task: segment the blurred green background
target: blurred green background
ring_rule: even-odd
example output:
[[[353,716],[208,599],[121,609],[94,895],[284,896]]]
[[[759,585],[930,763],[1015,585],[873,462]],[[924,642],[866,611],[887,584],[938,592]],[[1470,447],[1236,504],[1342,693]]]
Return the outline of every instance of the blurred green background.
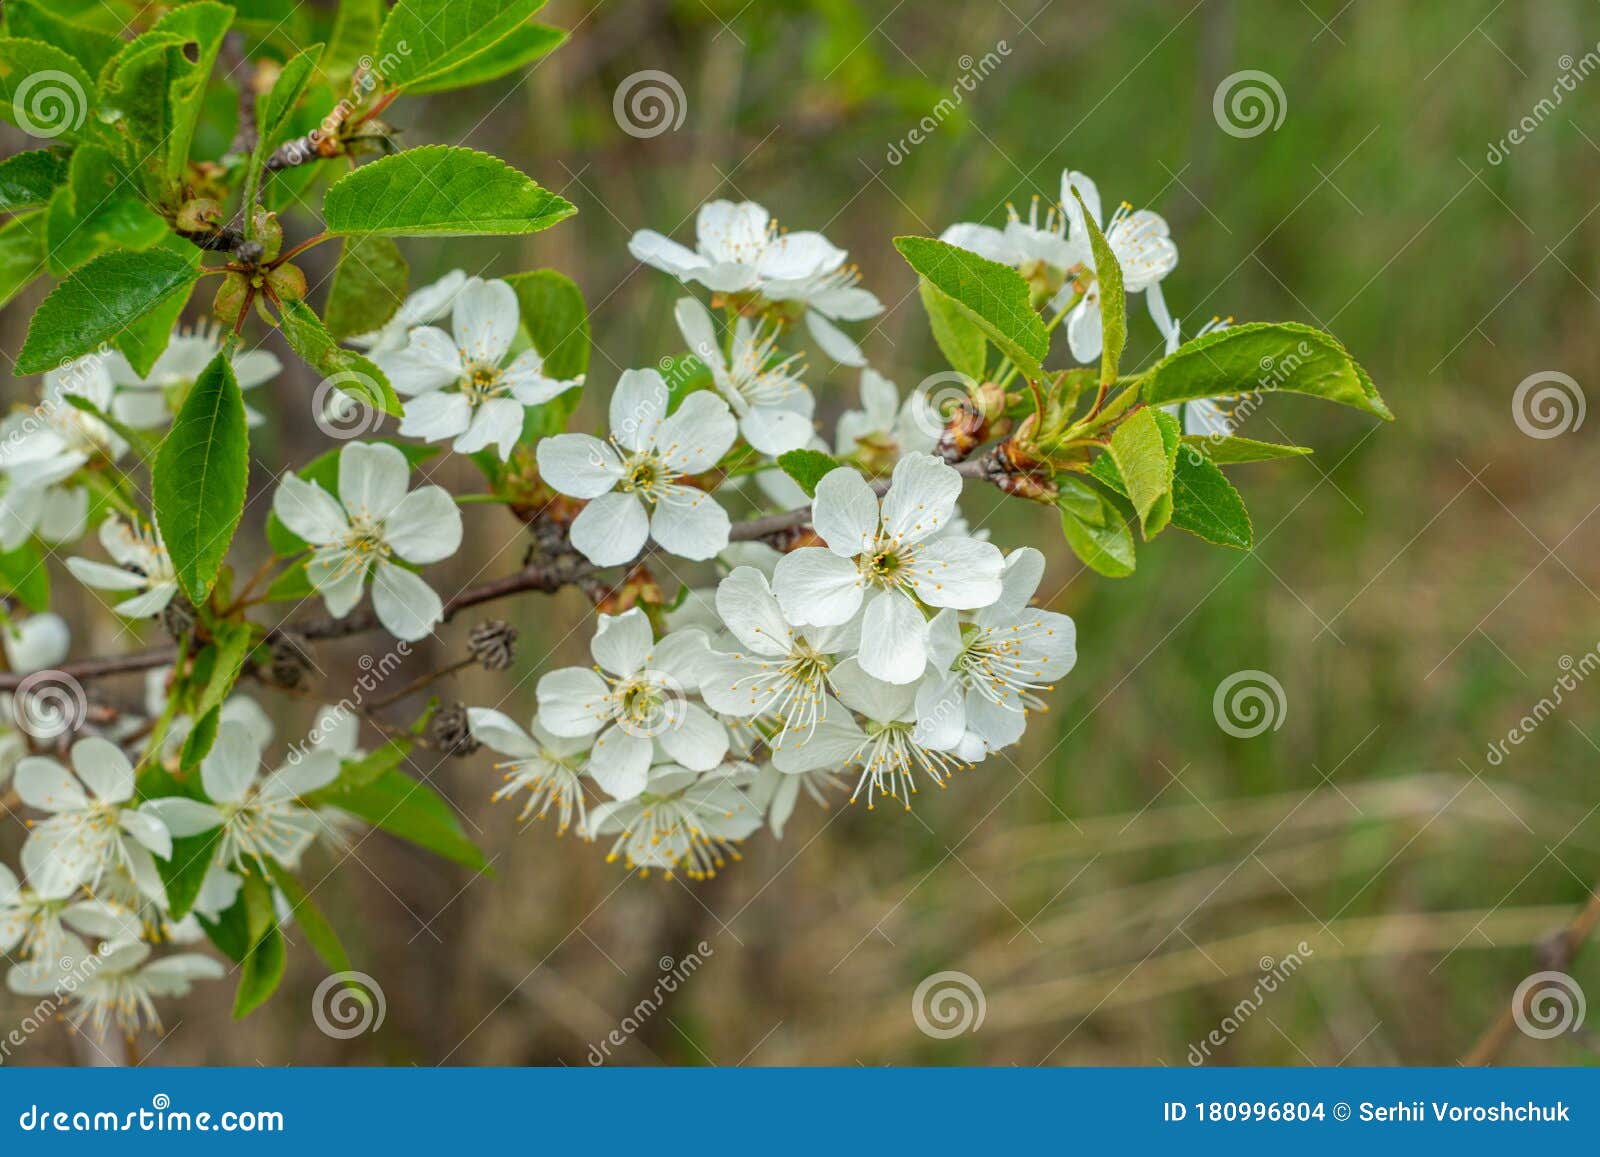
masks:
[[[591,848],[486,803],[498,780],[486,757],[428,766],[494,859],[494,878],[474,880],[376,835],[317,894],[388,997],[384,1028],[348,1042],[326,1039],[306,1015],[321,969],[303,948],[279,997],[236,1030],[223,985],[183,1002],[151,1063],[581,1063],[676,961],[706,941],[705,966],[610,1057],[617,1064],[1181,1064],[1279,962],[1298,954],[1305,964],[1207,1050],[1212,1064],[1450,1064],[1470,1048],[1600,878],[1600,689],[1583,686],[1496,767],[1485,755],[1599,639],[1594,426],[1535,440],[1512,419],[1517,383],[1545,370],[1596,383],[1600,79],[1584,80],[1498,165],[1486,154],[1600,38],[1600,6],[1588,0],[1205,2],[702,0],[594,4],[555,0],[541,17],[574,35],[524,80],[394,106],[406,143],[461,142],[501,154],[579,206],[577,218],[522,242],[410,243],[415,282],[456,265],[491,276],[549,264],[576,278],[590,302],[597,346],[584,413],[595,416],[618,371],[680,351],[670,311],[678,286],[627,257],[627,237],[644,226],[687,240],[696,206],[713,197],[758,199],[789,227],[823,229],[889,307],[863,340],[872,363],[905,388],[942,367],[892,236],[1003,218],[1005,203],[1056,197],[1063,167],[1086,170],[1104,194],[1165,215],[1181,254],[1165,296],[1188,330],[1212,315],[1307,322],[1331,329],[1369,370],[1400,419],[1391,426],[1301,398],[1273,397],[1243,432],[1315,446],[1314,459],[1241,468],[1234,474],[1256,521],[1256,550],[1230,553],[1173,531],[1142,553],[1136,576],[1116,582],[1085,572],[1065,549],[1049,511],[973,492],[969,510],[1003,545],[1037,544],[1052,560],[1042,595],[1078,622],[1080,659],[1019,747],[917,800],[917,810],[801,807],[782,842],[758,834],[733,868],[707,886],[629,878]],[[585,657],[587,603],[570,592],[514,608],[524,641],[508,711],[530,716],[538,670]],[[642,141],[620,131],[611,104],[619,82],[644,68],[669,72],[686,94],[682,127]],[[919,1031],[911,1010],[918,983],[945,969],[970,975],[985,998],[982,1027],[942,1041]],[[1218,683],[1246,668],[1270,672],[1286,693],[1280,729],[1233,739],[1212,715]],[[1245,68],[1270,73],[1285,93],[1282,126],[1246,139],[1222,132],[1212,110],[1218,84]],[[286,419],[274,454],[297,466],[319,449],[303,405],[309,383],[292,371],[270,387]],[[1005,43],[1002,62],[899,164],[887,155],[980,57]],[[1504,1058],[1529,1065],[1592,1062],[1593,1035],[1513,1036]],[[510,517],[484,510],[483,557],[462,560],[462,578],[514,567],[522,549]],[[851,402],[856,375],[810,359],[831,413]],[[1160,343],[1138,304],[1129,354],[1147,363]],[[470,703],[497,697],[505,685],[464,681],[455,693]],[[1568,970],[1598,998],[1597,952]],[[35,1059],[69,1058],[65,1033],[34,1048]],[[103,625],[103,650],[133,645]]]

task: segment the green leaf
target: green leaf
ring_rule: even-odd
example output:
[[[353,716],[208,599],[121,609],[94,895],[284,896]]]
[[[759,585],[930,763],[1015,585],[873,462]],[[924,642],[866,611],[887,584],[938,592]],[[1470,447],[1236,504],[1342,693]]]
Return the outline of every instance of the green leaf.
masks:
[[[425,146],[395,154],[359,168],[340,179],[328,191],[322,208],[326,229],[333,234],[407,236],[514,235],[540,231],[575,213],[576,208],[496,157],[460,147]]]
[[[1148,538],[1150,516],[1158,501],[1172,490],[1173,468],[1161,428],[1154,411],[1147,407],[1137,411],[1118,425],[1110,440],[1109,454],[1116,466],[1126,493],[1134,507]]]
[[[488,864],[482,853],[464,833],[451,806],[431,788],[398,770],[390,770],[364,786],[347,790],[324,790],[310,798],[315,806],[330,805],[344,810],[397,836],[456,863],[478,871],[487,871]]]
[[[977,385],[983,383],[987,362],[987,340],[983,331],[966,310],[928,280],[922,278],[919,282],[919,292],[936,343],[953,369]]]
[[[209,753],[216,739],[220,723],[220,708],[213,707],[200,715],[186,737],[179,754],[179,765],[184,768],[196,768]]]
[[[258,1008],[274,993],[281,982],[286,964],[286,947],[284,937],[275,923],[268,928],[252,946],[241,964],[232,1015],[234,1019],[242,1019]]]
[[[212,657],[206,680],[194,708],[196,714],[205,714],[221,706],[233,689],[248,657],[254,648],[256,640],[254,629],[250,623],[218,623],[214,631],[215,641],[207,648]],[[192,766],[187,762],[182,762],[182,767]]]
[[[223,830],[219,827],[196,835],[174,838],[171,857],[165,861],[157,859],[156,864],[164,885],[169,905],[169,916],[174,921],[180,920],[189,914],[200,893],[205,877],[215,861]]]
[[[1241,496],[1215,464],[1191,448],[1185,448],[1178,457],[1173,489],[1174,507],[1171,524],[1215,544],[1245,550],[1251,547],[1253,539],[1252,525]]]
[[[586,374],[590,361],[591,335],[587,308],[581,291],[571,279],[552,269],[541,269],[505,278],[517,294],[521,319],[534,346],[543,360],[546,375],[563,380],[577,378]]]
[[[1077,478],[1059,479],[1060,494],[1057,500],[1064,535],[1069,545],[1083,562],[1097,572],[1108,577],[1124,577],[1134,572],[1135,563],[1135,545],[1132,533],[1118,510],[1108,497]]]
[[[1044,373],[1040,364],[1049,350],[1049,338],[1042,321],[1031,306],[1028,284],[1015,270],[939,240],[923,237],[905,236],[894,239],[895,246],[912,268],[964,310],[970,318],[1027,377],[1037,379]]]
[[[136,374],[147,377],[156,361],[169,345],[173,332],[190,297],[190,291],[174,295],[142,318],[126,327],[114,340],[113,344],[126,359]],[[167,234],[162,246],[178,253],[181,258],[198,267],[200,251],[172,234]]]
[[[76,58],[56,46],[37,40],[8,37],[0,40],[0,117],[18,126],[30,136],[42,140],[80,140],[93,134],[96,122],[93,115],[95,84]]]
[[[389,86],[397,88],[411,87],[441,78],[478,57],[512,34],[543,6],[545,0],[400,0],[389,12],[381,31],[378,50],[383,76]]]
[[[106,253],[74,271],[45,299],[34,316],[14,371],[21,375],[41,373],[114,340],[130,326],[179,294],[186,294],[200,275],[195,262],[159,247],[143,253],[119,250]]]
[[[322,72],[338,87],[345,86],[362,57],[371,55],[376,47],[385,11],[383,0],[340,0],[328,47],[321,60]]]
[[[567,39],[566,31],[529,21],[491,47],[459,65],[424,81],[406,85],[406,90],[411,94],[431,93],[463,88],[488,82],[523,68],[557,48]]]
[[[48,610],[50,601],[50,584],[49,573],[39,549],[26,541],[11,551],[0,551],[0,592],[16,599],[28,610],[38,613]]]
[[[300,52],[284,64],[274,85],[269,93],[257,99],[258,150],[264,156],[269,155],[280,141],[283,128],[288,121],[321,57],[323,45],[316,44]]]
[[[347,237],[333,280],[324,312],[328,331],[337,341],[377,331],[392,318],[406,296],[409,268],[395,243],[387,237]]]
[[[124,173],[108,149],[88,144],[79,147],[72,157],[69,180],[52,198],[49,211],[48,254],[51,272],[62,275],[110,249],[145,250],[163,241],[169,234],[168,222],[148,204],[139,185]]]
[[[778,465],[798,484],[808,497],[814,497],[818,483],[822,478],[840,465],[833,457],[826,453],[812,449],[804,448],[785,452],[777,458]]]
[[[116,54],[122,43],[117,37],[46,11],[29,0],[8,0],[5,6],[6,31],[8,35],[46,42],[64,50],[75,58],[89,76],[97,75],[106,62]]]
[[[1152,368],[1143,384],[1143,398],[1155,406],[1198,399],[1284,391],[1307,394],[1347,405],[1392,421],[1393,416],[1368,376],[1332,335],[1298,323],[1248,323],[1204,335],[1186,343]]]
[[[0,162],[0,213],[12,213],[47,203],[57,188],[67,181],[70,170],[70,154],[61,149],[38,149],[18,153]]]
[[[278,862],[269,858],[266,865],[273,881],[290,906],[292,918],[312,948],[333,973],[352,971],[351,962],[337,934],[296,878]]]
[[[339,346],[322,322],[305,302],[291,300],[283,303],[280,319],[283,334],[295,352],[329,383],[380,411],[398,416],[402,413],[400,401],[382,370],[368,358]]]
[[[1255,462],[1311,455],[1313,450],[1307,447],[1261,441],[1236,436],[1217,438],[1206,435],[1184,436],[1184,445],[1195,448],[1219,465],[1226,465]]]
[[[329,789],[337,792],[356,789],[367,786],[390,771],[399,767],[408,756],[413,746],[409,740],[391,739],[378,749],[356,760],[346,760],[342,763],[340,773]]]
[[[46,267],[46,250],[47,214],[43,209],[16,216],[0,226],[0,306],[4,306],[19,292],[44,272]]]
[[[248,468],[248,437],[243,399],[226,352],[218,354],[199,376],[157,452],[152,481],[155,517],[178,579],[191,601],[201,606],[209,593],[241,517],[245,500]]]
[[[1099,294],[1103,345],[1100,382],[1109,385],[1117,380],[1120,359],[1125,345],[1127,330],[1126,305],[1122,271],[1114,253],[1075,186],[1072,191],[1080,206],[1082,219],[1089,233]]]

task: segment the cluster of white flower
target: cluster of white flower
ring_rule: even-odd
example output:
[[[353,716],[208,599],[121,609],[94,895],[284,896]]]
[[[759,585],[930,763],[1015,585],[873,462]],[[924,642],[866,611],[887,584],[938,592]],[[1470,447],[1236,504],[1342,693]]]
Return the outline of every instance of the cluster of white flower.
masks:
[[[386,375],[403,404],[397,435],[491,456],[565,499],[555,525],[591,569],[679,559],[701,565],[674,603],[646,600],[600,618],[590,645],[594,664],[544,673],[526,730],[499,708],[470,707],[464,751],[480,744],[503,757],[497,799],[524,797],[523,817],[551,815],[637,869],[710,876],[763,824],[780,837],[801,796],[901,801],[1019,741],[1044,695],[1076,662],[1074,621],[1034,605],[1046,561],[1032,546],[1004,551],[960,515],[964,474],[937,452],[945,422],[921,389],[902,395],[836,323],[869,319],[883,310],[841,251],[816,232],[782,233],[761,206],[717,201],[700,210],[695,250],[644,230],[629,243],[634,257],[712,295],[679,299],[674,317],[692,358],[619,374],[602,434],[558,433],[527,444],[528,412],[584,384],[547,373],[510,284],[454,272],[412,294],[382,329],[351,339]],[[176,768],[201,721],[171,711],[160,671],[151,680],[147,715],[77,738],[65,763],[0,717],[0,778],[38,818],[21,852],[21,877],[0,865],[0,950],[22,954],[9,980],[18,992],[59,991],[65,959],[89,970],[73,990],[79,1020],[132,1030],[154,1018],[152,1000],[222,971],[212,958],[188,953],[150,959],[155,940],[191,941],[235,904],[254,864],[293,868],[320,833],[337,843],[353,817],[305,802],[357,757],[357,718],[346,712],[284,765],[262,771],[273,727],[262,707],[238,693],[218,704],[196,772],[182,793],[146,793],[135,767]],[[89,356],[46,376],[39,405],[0,424],[0,550],[32,540],[70,546],[94,525],[108,562],[73,556],[66,565],[85,586],[115,593],[114,612],[133,618],[167,613],[181,589],[164,542],[119,473],[131,440],[168,422],[222,344],[214,330],[177,333],[150,373],[140,376],[114,351]],[[462,511],[441,485],[412,485],[414,457],[393,441],[351,441],[319,471],[282,474],[273,491],[275,561],[295,566],[335,619],[350,616],[370,588],[376,622],[407,643],[430,636],[450,606],[418,571],[455,555],[463,541]],[[1072,353],[1085,362],[1100,355],[1099,290],[1085,213],[1102,223],[1096,186],[1070,171],[1055,208],[994,227],[957,224],[944,239],[1019,270],[1052,328],[1064,320]],[[1180,340],[1160,287],[1178,257],[1161,217],[1123,205],[1103,229],[1130,294],[1143,293],[1170,352]],[[859,371],[859,400],[824,438],[802,356],[779,347],[801,320],[822,355]],[[60,663],[67,648],[54,616],[38,615],[9,625],[7,665],[19,672]],[[190,916],[171,921],[160,862],[202,836],[210,858]],[[241,386],[262,385],[280,368],[270,353],[233,355]],[[1228,415],[1210,401],[1186,406],[1190,433],[1228,433]],[[743,529],[729,513],[735,502],[759,516],[784,516],[780,535]],[[793,451],[824,465],[805,478],[779,459]],[[159,742],[137,751],[159,719]]]

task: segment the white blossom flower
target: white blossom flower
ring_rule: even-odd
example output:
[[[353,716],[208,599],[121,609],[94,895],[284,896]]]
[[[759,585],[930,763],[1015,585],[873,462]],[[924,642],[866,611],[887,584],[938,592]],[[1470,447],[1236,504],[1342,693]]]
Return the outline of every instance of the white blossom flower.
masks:
[[[697,217],[697,248],[693,251],[653,230],[638,230],[629,242],[629,252],[641,262],[671,274],[686,283],[698,282],[717,294],[743,295],[799,310],[818,346],[839,362],[856,367],[865,363],[858,346],[833,322],[863,320],[883,312],[877,297],[859,287],[859,271],[846,265],[847,253],[828,242],[819,232],[782,232],[759,203],[718,200],[702,206]]]
[[[87,586],[107,590],[140,592],[113,607],[121,615],[140,617],[158,614],[169,604],[179,589],[172,564],[158,530],[153,526],[139,526],[114,515],[101,522],[99,536],[102,544],[117,566],[76,557],[67,559],[66,564],[71,573]]]
[[[438,280],[409,294],[399,306],[393,316],[379,330],[350,337],[347,343],[375,354],[403,349],[408,343],[410,329],[432,324],[451,312],[456,296],[467,283],[468,278],[464,271],[457,269],[449,272]]]
[[[585,796],[581,781],[592,741],[589,737],[566,737],[554,735],[535,718],[528,734],[503,713],[489,708],[468,708],[469,726],[474,737],[487,748],[512,758],[494,765],[496,770],[504,770],[504,785],[491,796],[494,801],[510,798],[523,791],[529,793],[518,819],[524,820],[536,813],[541,820],[554,808],[558,818],[558,835],[567,833],[575,813],[582,831],[586,822]]]
[[[113,352],[107,360],[107,371],[117,388],[109,413],[133,429],[149,429],[165,424],[178,410],[185,394],[222,349],[222,331],[217,325],[205,325],[191,330],[174,329],[168,344],[146,375],[140,377],[122,354]],[[270,350],[258,349],[238,351],[229,362],[241,391],[249,391],[274,379],[282,370],[281,362]],[[259,426],[265,418],[248,405],[244,406],[248,425]]]
[[[0,472],[8,482],[0,498],[0,550],[14,550],[33,533],[53,544],[74,541],[87,529],[88,491],[73,481],[80,469],[98,457],[114,462],[127,451],[127,443],[102,420],[68,401],[69,395],[83,399],[103,413],[109,413],[115,388],[107,368],[108,356],[94,352],[45,375],[39,404],[30,411],[13,413],[0,423]]]
[[[1034,548],[1023,547],[1006,557],[1002,596],[992,605],[977,611],[964,623],[955,611],[941,611],[931,623],[929,649],[934,673],[920,685],[916,707],[919,720],[929,720],[928,729],[942,729],[947,712],[954,711],[968,739],[959,751],[971,761],[1021,739],[1028,712],[1046,708],[1038,694],[1071,670],[1076,660],[1076,628],[1071,617],[1029,606],[1044,573],[1045,557]]]
[[[1216,399],[1208,398],[1173,404],[1164,408],[1167,412],[1182,416],[1185,435],[1223,438],[1232,435],[1234,426],[1232,414]],[[1151,286],[1147,293],[1150,312],[1165,340],[1165,354],[1169,356],[1177,351],[1181,342],[1179,321],[1170,314],[1159,284]],[[1214,317],[1196,332],[1195,337],[1230,328],[1233,319]]]
[[[1035,195],[1030,206],[1028,218],[1024,221],[1013,206],[1008,205],[1008,222],[1002,229],[975,223],[958,223],[947,228],[939,237],[942,241],[1015,269],[1027,280],[1055,290],[1060,288],[1075,267],[1093,264],[1087,236],[1080,230],[1069,234],[1071,218],[1060,203],[1046,207],[1044,217],[1040,218],[1041,199]],[[1071,200],[1071,191],[1069,185],[1062,190],[1064,200]]]
[[[187,837],[222,827],[222,835],[217,854],[217,864],[242,867],[248,858],[268,857],[293,868],[322,825],[316,813],[299,803],[299,798],[328,785],[339,775],[340,759],[332,750],[316,748],[262,776],[262,746],[247,724],[231,722],[219,725],[215,743],[201,762],[201,782],[210,803],[178,795],[150,801],[145,807],[155,809],[175,837]]]
[[[861,408],[843,412],[836,425],[838,455],[860,457],[870,466],[886,470],[906,454],[932,452],[937,444],[944,421],[936,415],[922,391],[911,391],[902,404],[896,384],[869,367],[862,370],[859,388]]]
[[[112,873],[125,873],[143,894],[153,899],[165,896],[151,856],[170,858],[172,835],[151,802],[134,807],[135,781],[133,765],[117,746],[101,737],[84,737],[71,747],[71,771],[52,758],[33,756],[20,761],[15,774],[17,795],[30,807],[50,816],[34,826],[23,847],[20,862],[34,892],[51,899],[69,897],[80,885],[94,892]]]
[[[729,777],[700,774],[672,763],[650,768],[648,783],[643,792],[630,799],[604,802],[590,809],[585,835],[591,840],[616,834],[606,862],[622,858],[629,869],[663,869],[669,875],[680,870],[693,881],[711,878],[730,859],[740,858],[735,845],[761,826],[762,812]]]
[[[1164,218],[1149,210],[1134,211],[1126,201],[1120,205],[1102,231],[1121,268],[1125,294],[1134,295],[1155,286],[1177,266],[1178,255]],[[1101,357],[1102,327],[1098,279],[1090,280],[1084,295],[1066,321],[1070,349],[1079,362],[1091,362]],[[1062,204],[1072,221],[1072,235],[1088,237],[1082,209],[1072,191],[1076,187],[1097,226],[1103,222],[1099,192],[1094,182],[1080,172],[1067,171],[1062,176]],[[1092,269],[1094,264],[1091,250],[1085,263]],[[1068,286],[1061,293],[1070,294],[1073,290]]]
[[[858,622],[822,627],[793,627],[786,619],[764,573],[744,565],[722,580],[716,591],[716,609],[727,628],[747,651],[730,654],[713,653],[702,683],[702,695],[709,706],[720,713],[740,718],[771,716],[780,725],[768,741],[775,750],[788,742],[805,742],[825,710],[829,672],[842,654],[855,651],[861,634]]]
[[[397,394],[406,399],[399,433],[433,442],[452,438],[455,451],[468,454],[494,445],[504,461],[523,434],[524,408],[538,405],[582,384],[582,379],[559,380],[546,375],[542,356],[533,348],[521,352],[507,365],[503,365],[517,335],[521,315],[515,291],[505,281],[470,278],[453,297],[452,335],[430,325],[412,329],[405,348],[374,353],[374,361],[386,373]]]
[[[805,547],[784,556],[775,570],[773,588],[786,620],[796,625],[835,626],[849,622],[866,605],[861,623],[860,664],[868,674],[892,683],[909,684],[923,675],[927,661],[928,622],[921,606],[974,609],[992,604],[1001,594],[1002,557],[993,543],[938,535],[954,514],[962,483],[959,473],[930,454],[911,454],[896,465],[888,491],[881,501],[857,471],[847,467],[828,472],[817,486],[811,522],[827,547]]]
[[[43,958],[58,956],[70,939],[68,928],[88,935],[107,938],[135,935],[142,930],[137,914],[128,909],[94,900],[74,900],[70,898],[48,898],[22,885],[6,865],[0,863],[0,954],[18,951],[26,957]]]
[[[373,606],[382,625],[399,640],[414,641],[425,637],[442,618],[442,603],[437,593],[417,574],[395,563],[395,558],[417,565],[438,562],[456,553],[462,539],[462,520],[455,502],[443,487],[427,484],[407,493],[410,468],[403,453],[388,444],[351,442],[340,452],[337,499],[320,486],[287,472],[280,481],[272,508],[284,525],[315,549],[306,566],[309,583],[321,593],[331,614],[342,619],[359,603],[368,573],[373,574]]]
[[[952,771],[966,764],[957,751],[963,732],[960,720],[952,710],[940,718],[920,718],[917,705],[919,687],[916,683],[892,684],[872,677],[852,658],[837,665],[831,679],[838,698],[806,743],[787,745],[773,754],[773,765],[788,774],[861,766],[860,776],[850,798],[853,803],[865,786],[869,810],[879,794],[901,799],[908,810],[920,775],[926,775],[942,788]],[[857,722],[852,712],[859,713],[866,725]]]
[[[714,467],[731,446],[738,432],[735,418],[722,398],[708,391],[694,391],[668,416],[669,391],[657,370],[625,370],[610,401],[611,442],[572,432],[543,439],[536,449],[541,477],[559,492],[588,502],[570,527],[571,545],[597,566],[616,565],[632,561],[651,537],[666,551],[691,560],[707,560],[727,546],[731,523],[726,511],[704,491],[681,480]]]
[[[536,687],[540,724],[556,737],[579,738],[598,734],[590,754],[589,772],[599,786],[615,799],[630,799],[643,791],[657,745],[670,759],[698,772],[717,767],[729,750],[726,729],[709,711],[686,697],[698,691],[710,657],[706,638],[700,631],[677,631],[656,642],[648,619],[637,607],[617,616],[603,615],[590,647],[596,668],[568,667],[544,674]]]
[[[708,366],[715,386],[737,416],[741,433],[752,448],[772,457],[808,444],[813,436],[814,397],[799,377],[795,355],[773,363],[777,332],[741,316],[735,323],[732,338],[731,362],[725,357],[717,341],[710,312],[695,298],[682,298],[674,310],[680,330],[693,353]]]
[[[94,1037],[102,1037],[113,1024],[131,1038],[147,1027],[159,1032],[162,1027],[153,1001],[158,998],[187,996],[195,980],[223,978],[224,968],[215,958],[195,953],[179,953],[150,961],[151,945],[137,940],[104,943],[96,953],[78,943],[69,956],[60,960],[32,962],[13,968],[7,978],[8,987],[20,995],[38,997],[70,997],[73,1006],[68,1020]]]
[[[0,627],[0,648],[4,654],[8,670],[18,675],[55,667],[65,660],[70,644],[70,632],[65,620],[58,615],[46,612],[21,619],[13,618]],[[0,788],[8,783],[18,763],[30,750],[26,737],[17,726],[12,695],[0,692]]]

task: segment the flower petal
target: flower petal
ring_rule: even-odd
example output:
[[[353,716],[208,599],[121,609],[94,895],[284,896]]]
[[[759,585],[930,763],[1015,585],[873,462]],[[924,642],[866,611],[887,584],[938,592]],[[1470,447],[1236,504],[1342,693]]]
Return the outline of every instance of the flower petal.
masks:
[[[890,487],[882,502],[882,521],[884,533],[905,542],[919,542],[937,533],[953,516],[962,487],[961,475],[941,459],[930,454],[916,453],[906,455],[895,466]]]
[[[457,438],[453,447],[457,453],[469,454],[482,450],[491,445],[495,446],[502,461],[508,461],[512,449],[521,437],[524,419],[524,410],[521,403],[510,397],[491,398],[480,404],[473,415],[469,428]]]
[[[784,617],[766,576],[754,567],[742,566],[736,568],[719,583],[716,592],[716,609],[722,620],[744,646],[759,655],[774,657],[786,655],[791,648],[794,632]]]
[[[467,360],[490,366],[498,366],[515,339],[520,319],[520,313],[515,292],[506,281],[470,278],[454,298],[452,326],[456,344]]]
[[[385,540],[400,558],[415,564],[434,563],[453,556],[461,545],[463,534],[461,511],[447,490],[437,485],[425,485],[407,494],[393,509],[385,520],[383,531]]]
[[[404,404],[399,433],[404,436],[421,438],[427,441],[438,441],[459,436],[470,426],[472,418],[471,401],[463,394],[453,391],[432,391],[408,399]]]
[[[728,545],[732,523],[726,511],[708,494],[690,486],[673,486],[665,489],[658,501],[650,520],[650,534],[665,551],[686,559],[700,561],[713,558]]]
[[[610,445],[586,434],[569,433],[543,439],[537,443],[536,454],[540,474],[544,481],[563,494],[579,499],[593,499],[613,489],[623,472],[621,460]]]
[[[443,330],[429,326],[412,330],[403,349],[374,353],[373,360],[388,378],[396,393],[403,397],[413,397],[437,391],[462,379],[467,374],[456,345]]]
[[[628,369],[620,375],[609,405],[610,434],[625,450],[636,451],[647,448],[654,443],[657,428],[665,416],[670,399],[670,393],[659,372],[652,369]]]
[[[920,678],[927,667],[928,623],[922,612],[909,597],[898,591],[882,591],[867,602],[863,618],[861,647],[858,656],[861,669],[871,676],[893,684],[909,684]]]
[[[306,481],[293,473],[286,473],[281,478],[274,496],[273,510],[281,522],[294,534],[314,546],[322,546],[340,540],[349,532],[349,522],[344,510],[334,498],[320,486]]]
[[[612,715],[612,707],[606,682],[595,671],[580,667],[568,667],[549,672],[541,677],[536,687],[538,707],[538,723],[556,736],[577,737],[593,735]]]
[[[863,592],[859,571],[853,561],[818,547],[804,547],[785,555],[775,567],[772,586],[786,619],[796,625],[834,626],[848,622],[861,607]]]
[[[403,641],[417,641],[429,635],[434,625],[442,621],[443,610],[441,598],[420,576],[384,559],[376,566],[373,585],[373,605],[380,623],[395,637]]]
[[[633,493],[611,492],[590,501],[574,520],[569,530],[570,544],[597,566],[619,565],[633,560],[643,548],[649,535],[649,518],[641,501]]]
[[[404,454],[394,446],[384,443],[351,442],[341,450],[339,458],[339,497],[351,520],[365,518],[375,523],[387,517],[406,495],[410,474],[410,466]]]
[[[14,786],[23,803],[36,810],[54,813],[81,811],[89,807],[89,801],[78,779],[56,760],[45,757],[32,756],[20,760],[14,774]]]
[[[626,676],[634,674],[642,668],[654,645],[654,636],[649,620],[642,609],[634,608],[619,615],[600,614],[598,627],[591,643],[591,653],[597,664],[604,670],[615,676]]]
[[[918,549],[914,565],[907,571],[906,580],[924,603],[930,606],[975,609],[988,606],[1001,597],[1003,560],[998,548],[994,544],[969,538],[947,537],[925,544]]]
[[[74,771],[81,782],[91,790],[101,803],[124,803],[133,797],[135,785],[134,770],[132,764],[120,748],[106,739],[96,736],[91,736],[79,740],[72,745],[70,754]]]
[[[473,736],[484,746],[499,753],[526,759],[539,757],[542,753],[538,743],[531,738],[506,715],[494,709],[473,707],[468,709],[469,727]]]
[[[201,761],[201,780],[207,796],[215,803],[241,803],[258,775],[263,747],[257,735],[243,722],[225,721],[219,725],[217,736],[210,751]]]
[[[636,798],[646,787],[654,745],[649,738],[627,734],[620,727],[611,726],[598,738],[591,754],[589,770],[597,785],[615,799],[624,800]]]
[[[694,771],[708,771],[720,764],[727,753],[729,744],[726,728],[701,706],[693,702],[682,705],[681,716],[676,723],[656,737],[662,747],[673,760]]]
[[[716,393],[702,390],[690,394],[670,416],[659,422],[654,435],[654,447],[670,471],[677,475],[695,474],[707,470],[718,462],[731,446],[738,432],[737,423],[724,399]]]
[[[841,467],[827,473],[817,484],[812,512],[812,526],[834,554],[848,559],[868,550],[879,532],[880,512],[879,499],[858,471],[851,467]]]

